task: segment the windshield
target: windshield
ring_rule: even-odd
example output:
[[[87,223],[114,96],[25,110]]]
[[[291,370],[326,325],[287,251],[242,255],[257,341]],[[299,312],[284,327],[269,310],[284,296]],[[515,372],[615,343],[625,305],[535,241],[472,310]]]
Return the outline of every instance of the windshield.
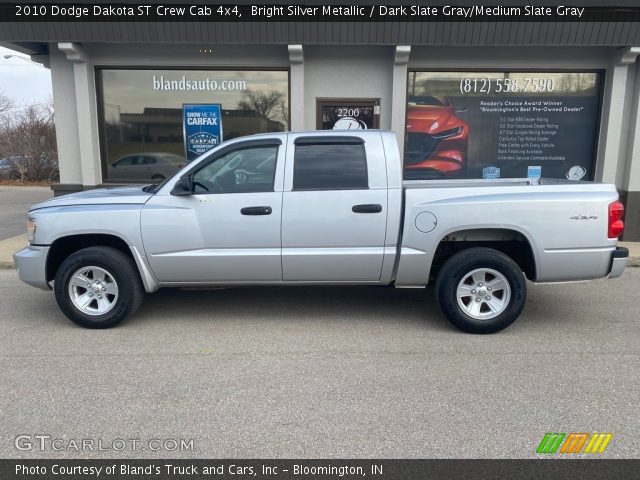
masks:
[[[155,194],[161,187],[165,185],[168,180],[173,177],[171,177],[162,181],[162,182],[158,184],[156,183],[147,185],[141,189],[145,192]]]
[[[163,186],[173,178],[180,174],[185,168],[194,163],[199,162],[202,158],[207,157],[213,153],[218,150],[222,143],[221,144],[210,150],[204,153],[190,162],[185,164],[184,166],[168,177],[161,181],[163,182],[150,184],[143,187],[143,191],[154,194],[158,192]],[[173,157],[181,161],[175,163],[180,163],[184,161],[181,157],[169,155],[165,156],[170,159]]]
[[[187,165],[185,165],[185,166],[178,170],[172,175],[166,178],[159,183],[155,183],[147,185],[141,190],[145,191],[145,192],[154,194],[158,191],[170,180],[181,172]]]

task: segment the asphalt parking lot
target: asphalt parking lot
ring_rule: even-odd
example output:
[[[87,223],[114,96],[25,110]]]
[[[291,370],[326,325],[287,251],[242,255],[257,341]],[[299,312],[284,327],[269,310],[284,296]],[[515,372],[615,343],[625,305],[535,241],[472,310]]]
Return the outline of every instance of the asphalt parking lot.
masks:
[[[149,296],[136,316],[114,330],[92,331],[73,326],[58,310],[52,294],[21,285],[14,271],[0,270],[1,411],[3,420],[0,457],[40,458],[45,457],[90,458],[164,457],[253,458],[355,457],[388,458],[439,457],[508,458],[531,457],[545,432],[612,432],[614,436],[603,457],[640,457],[640,330],[637,311],[640,269],[634,268],[619,279],[567,285],[529,285],[529,300],[523,316],[510,328],[492,336],[475,336],[455,331],[437,311],[429,292],[365,287],[231,289],[204,291],[162,290]],[[193,451],[110,450],[92,451],[61,450],[16,450],[13,439],[20,435],[48,435],[65,440],[100,439],[112,449],[114,439],[141,439],[143,447],[151,439],[193,439]]]
[[[32,204],[47,200],[53,197],[53,193],[50,187],[28,186],[6,186],[0,185],[0,204],[2,207],[0,210],[0,241],[26,232],[26,215],[29,208]]]

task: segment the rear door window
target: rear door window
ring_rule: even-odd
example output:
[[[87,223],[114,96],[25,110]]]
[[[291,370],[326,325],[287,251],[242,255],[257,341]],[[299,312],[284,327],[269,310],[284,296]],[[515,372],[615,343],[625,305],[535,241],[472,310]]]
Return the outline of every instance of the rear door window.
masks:
[[[293,185],[293,190],[343,190],[348,189],[359,190],[368,188],[368,176],[364,144],[360,142],[348,143],[343,142],[334,144],[324,142],[315,144],[307,142],[295,145]]]

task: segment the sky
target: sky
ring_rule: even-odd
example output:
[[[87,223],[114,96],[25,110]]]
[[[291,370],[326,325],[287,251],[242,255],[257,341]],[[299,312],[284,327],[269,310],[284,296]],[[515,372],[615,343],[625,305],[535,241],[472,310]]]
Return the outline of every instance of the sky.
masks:
[[[18,58],[14,58],[4,59],[5,55],[16,55],[28,59],[30,58],[26,55],[0,46],[0,92],[11,99],[19,106],[25,105],[46,100],[51,97],[52,88],[50,70],[43,67]]]

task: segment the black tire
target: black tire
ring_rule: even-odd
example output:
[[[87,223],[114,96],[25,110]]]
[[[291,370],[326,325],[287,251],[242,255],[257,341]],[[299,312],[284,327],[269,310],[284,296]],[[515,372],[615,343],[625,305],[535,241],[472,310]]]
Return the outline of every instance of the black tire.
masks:
[[[435,293],[437,302],[442,312],[448,320],[461,330],[471,333],[482,334],[493,333],[504,329],[513,323],[523,310],[526,300],[526,280],[520,268],[511,258],[499,251],[489,248],[470,248],[457,253],[448,259],[437,274],[435,285]],[[500,277],[492,275],[491,271],[498,272],[506,281],[508,288],[502,289],[502,294],[498,288],[493,292],[487,292],[488,286],[478,288],[470,276],[476,269],[480,275],[486,275],[490,284]],[[475,287],[473,294],[460,300],[465,307],[473,308],[471,303],[465,303],[466,299],[470,302],[477,302],[484,311],[479,310],[477,315],[497,315],[490,318],[478,318],[471,315],[460,306],[457,293],[463,279],[472,282],[463,284],[462,288],[466,286],[470,289]],[[492,293],[497,300],[505,299],[504,295],[510,295],[505,308],[492,310],[489,304],[485,299],[493,301]],[[482,298],[478,296],[484,294]]]
[[[85,328],[100,329],[113,327],[135,312],[140,305],[143,298],[144,292],[138,271],[132,259],[119,250],[109,247],[98,246],[83,249],[71,255],[60,265],[55,278],[54,291],[57,303],[64,314],[73,322]],[[73,275],[83,268],[92,266],[102,269],[108,273],[110,282],[115,282],[117,289],[117,295],[109,295],[113,306],[105,314],[87,314],[74,304],[69,290],[69,284]],[[93,303],[96,311],[99,304]],[[86,292],[90,292],[90,288],[85,288]],[[83,291],[75,289],[79,294]],[[90,302],[98,302],[96,298]]]

